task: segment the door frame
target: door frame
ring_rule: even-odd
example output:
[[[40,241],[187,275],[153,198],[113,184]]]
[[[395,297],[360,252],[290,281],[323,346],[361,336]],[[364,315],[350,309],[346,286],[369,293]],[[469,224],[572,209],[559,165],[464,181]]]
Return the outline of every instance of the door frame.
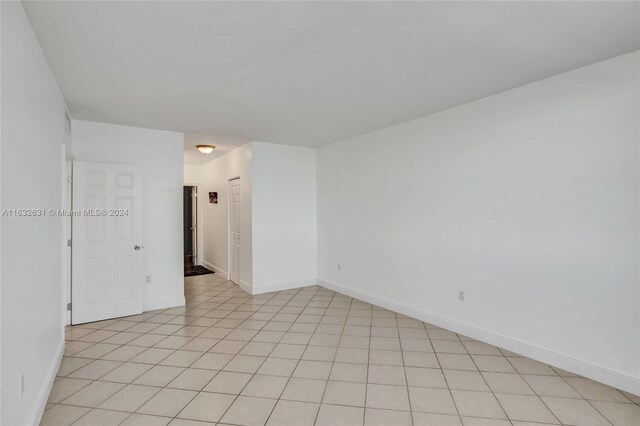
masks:
[[[71,279],[72,275],[72,215],[62,215],[62,256],[63,304],[63,317],[65,325],[71,325],[71,311],[69,307],[71,303],[72,285]],[[63,154],[62,161],[63,172],[62,181],[62,208],[68,211],[72,211],[73,185],[72,181],[73,171],[73,161],[67,158],[67,151],[64,145],[62,147]]]
[[[61,259],[62,299],[63,303],[62,310],[62,317],[64,325],[71,325],[71,318],[72,270],[72,217],[69,215],[62,215],[61,220],[62,233],[61,236]],[[73,158],[71,150],[72,134],[71,128],[72,124],[71,114],[65,109],[65,129],[69,135],[68,144],[62,144],[61,149],[61,159],[62,175],[61,186],[62,192],[61,206],[63,210],[72,211],[73,187]]]
[[[228,179],[227,190],[227,256],[227,277],[230,282],[231,280],[231,254],[232,250],[231,231],[231,208],[232,202],[231,185],[232,181],[239,180],[241,176],[236,176]],[[241,281],[240,266],[238,264],[238,281]],[[235,284],[240,285],[240,282]]]

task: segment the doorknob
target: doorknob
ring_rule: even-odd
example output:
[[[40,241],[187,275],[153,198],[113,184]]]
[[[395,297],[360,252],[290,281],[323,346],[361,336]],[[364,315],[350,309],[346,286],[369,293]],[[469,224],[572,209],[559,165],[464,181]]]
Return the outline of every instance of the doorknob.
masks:
[[[134,250],[139,250],[144,247],[140,245],[135,245],[134,248]]]

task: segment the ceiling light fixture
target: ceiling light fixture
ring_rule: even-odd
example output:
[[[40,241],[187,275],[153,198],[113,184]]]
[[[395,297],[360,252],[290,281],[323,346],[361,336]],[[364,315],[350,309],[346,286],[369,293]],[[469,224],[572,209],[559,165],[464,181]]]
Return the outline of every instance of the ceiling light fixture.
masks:
[[[215,148],[215,146],[213,145],[196,145],[197,150],[204,154],[208,154],[212,152]]]

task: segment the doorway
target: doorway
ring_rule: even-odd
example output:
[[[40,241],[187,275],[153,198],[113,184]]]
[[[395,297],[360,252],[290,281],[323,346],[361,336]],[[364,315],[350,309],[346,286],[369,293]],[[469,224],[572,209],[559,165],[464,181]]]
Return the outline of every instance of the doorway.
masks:
[[[183,186],[183,251],[185,268],[198,265],[197,240],[197,186]]]

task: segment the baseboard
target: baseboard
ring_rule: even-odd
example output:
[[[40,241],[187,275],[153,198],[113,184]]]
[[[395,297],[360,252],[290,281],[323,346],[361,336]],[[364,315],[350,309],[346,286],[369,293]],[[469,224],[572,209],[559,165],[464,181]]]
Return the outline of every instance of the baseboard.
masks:
[[[37,403],[34,411],[31,417],[32,421],[28,424],[36,425],[40,424],[44,411],[58,371],[63,357],[65,344],[64,334],[62,334],[61,339],[53,359],[53,361],[46,374],[46,380],[45,384],[39,393],[36,401]]]
[[[296,288],[305,287],[315,285],[318,283],[318,279],[310,279],[306,280],[281,283],[270,284],[264,285],[253,285],[253,295],[285,290]]]
[[[241,289],[251,295],[253,295],[253,288],[251,284],[241,280],[239,280],[239,282],[237,284]]]
[[[185,306],[185,300],[184,295],[180,297],[171,298],[163,299],[159,299],[148,301],[144,301],[143,306],[143,311],[150,311],[169,308],[180,306]]]
[[[587,362],[580,360],[525,342],[446,317],[416,308],[340,284],[324,280],[318,279],[318,285],[337,292],[402,314],[437,326],[493,345],[533,359],[631,393],[640,396],[640,379]]]
[[[202,260],[202,265],[208,269],[212,270],[222,278],[226,280],[228,280],[229,279],[228,272],[204,260]]]

